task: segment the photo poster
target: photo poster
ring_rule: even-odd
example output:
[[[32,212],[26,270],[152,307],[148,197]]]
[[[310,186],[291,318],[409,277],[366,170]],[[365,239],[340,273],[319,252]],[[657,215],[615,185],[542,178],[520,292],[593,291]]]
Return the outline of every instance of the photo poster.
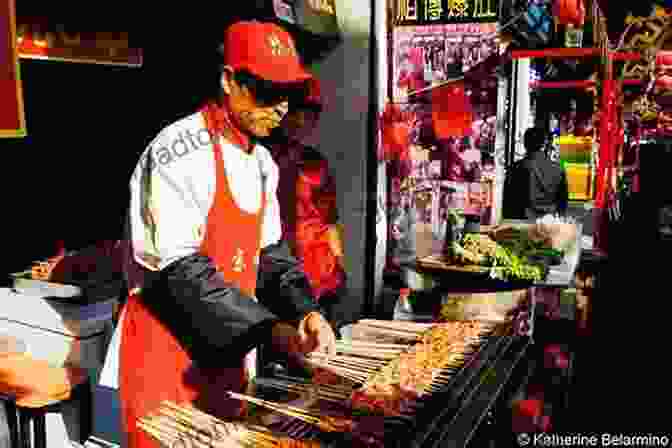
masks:
[[[401,26],[394,29],[392,38],[393,42],[392,74],[390,78],[392,82],[393,102],[398,103],[426,101],[427,96],[408,96],[408,94],[462,75],[498,51],[496,23],[463,23],[453,24],[418,26]]]
[[[432,95],[419,95],[416,101],[408,101],[403,78],[413,71],[416,75],[410,90],[425,88],[444,80],[459,68],[460,73],[467,72],[498,49],[495,40],[496,24],[490,23],[395,27],[393,35],[395,102],[406,112],[410,112],[412,119],[409,151],[405,159],[388,162],[388,267],[395,268],[400,262],[442,253],[445,242],[449,210],[461,210],[465,215],[478,216],[482,225],[491,225],[495,194],[495,144],[497,116],[498,81],[494,73],[488,78],[470,81],[465,87],[471,107],[472,125],[466,136],[438,138],[434,132]]]
[[[26,130],[22,89],[19,64],[16,45],[17,40],[16,33],[15,10],[14,0],[0,0],[0,99],[0,138],[17,138],[26,136]]]

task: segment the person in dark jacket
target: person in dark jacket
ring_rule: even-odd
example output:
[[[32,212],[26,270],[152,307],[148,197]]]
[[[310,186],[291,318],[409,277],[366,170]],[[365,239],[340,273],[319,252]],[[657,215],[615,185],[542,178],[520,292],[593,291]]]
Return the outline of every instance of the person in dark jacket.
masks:
[[[527,153],[523,159],[515,163],[507,176],[504,189],[504,199],[503,212],[505,218],[512,219],[534,219],[546,215],[566,215],[568,203],[568,187],[566,175],[562,167],[548,158],[543,149],[547,139],[545,131],[539,128],[530,128],[525,132],[524,143]]]

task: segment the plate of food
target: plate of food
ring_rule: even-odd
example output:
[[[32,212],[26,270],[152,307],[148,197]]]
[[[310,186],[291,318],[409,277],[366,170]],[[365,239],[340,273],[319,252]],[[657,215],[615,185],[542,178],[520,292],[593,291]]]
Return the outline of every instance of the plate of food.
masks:
[[[537,282],[544,279],[549,266],[542,259],[531,257],[522,250],[523,246],[505,243],[501,244],[489,235],[482,233],[468,233],[450,244],[445,255],[425,257],[417,261],[419,265],[426,268],[485,275],[492,279],[510,282]]]

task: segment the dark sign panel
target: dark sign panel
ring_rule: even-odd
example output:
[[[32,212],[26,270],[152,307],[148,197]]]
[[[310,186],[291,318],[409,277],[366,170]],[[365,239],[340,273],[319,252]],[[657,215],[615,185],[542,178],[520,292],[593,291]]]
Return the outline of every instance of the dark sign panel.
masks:
[[[62,24],[50,24],[46,26],[28,21],[24,22],[19,21],[17,27],[17,43],[18,53],[21,58],[40,59],[69,62],[136,67],[142,66],[142,50],[138,48],[132,48],[129,43],[129,32],[82,32],[74,30],[66,30]]]
[[[395,17],[394,21],[396,25],[435,24],[484,22],[497,22],[498,16],[499,0],[392,0]]]
[[[0,137],[22,137],[26,135],[25,123],[19,67],[16,49],[16,36],[14,0],[0,0],[0,120]]]

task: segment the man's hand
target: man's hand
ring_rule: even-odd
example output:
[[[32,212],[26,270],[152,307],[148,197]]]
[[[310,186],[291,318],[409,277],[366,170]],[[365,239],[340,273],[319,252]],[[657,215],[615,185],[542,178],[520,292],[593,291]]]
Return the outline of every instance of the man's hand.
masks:
[[[336,336],[331,326],[320,313],[312,312],[307,315],[301,322],[298,329],[303,353],[308,353],[316,351],[331,354],[335,354],[336,347]]]
[[[298,329],[287,323],[279,323],[274,326],[272,332],[272,344],[275,349],[294,356],[300,356],[311,352],[318,351],[331,354],[335,353],[336,336],[328,322],[324,319],[320,313],[312,312],[307,315],[300,323]]]

